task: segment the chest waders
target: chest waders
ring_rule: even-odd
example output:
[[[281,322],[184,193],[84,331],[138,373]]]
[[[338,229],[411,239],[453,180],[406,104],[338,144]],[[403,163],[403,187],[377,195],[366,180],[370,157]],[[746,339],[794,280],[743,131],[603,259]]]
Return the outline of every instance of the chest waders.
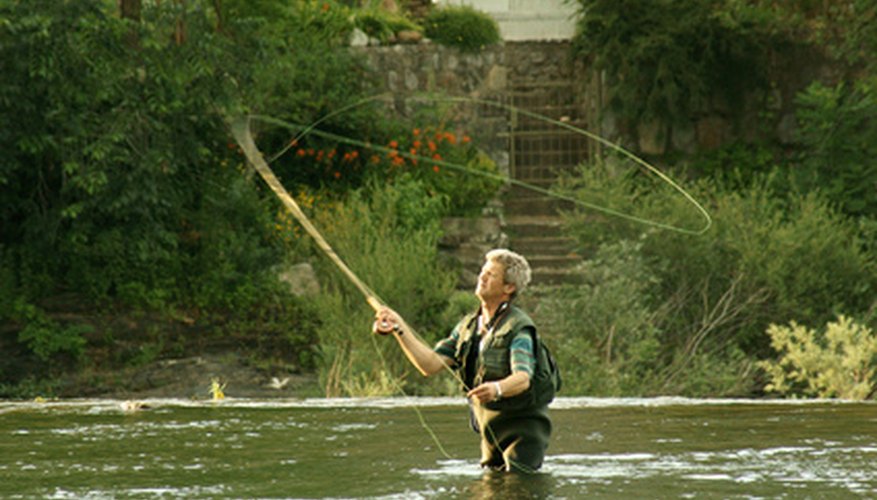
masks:
[[[542,403],[537,396],[541,388],[534,384],[531,376],[531,387],[522,394],[483,404],[474,403],[470,405],[475,426],[481,437],[481,466],[520,472],[535,472],[542,464],[551,432],[551,422],[548,416],[547,403]],[[530,334],[536,347],[535,325],[528,315],[518,308],[510,305],[501,315],[481,349],[478,348],[483,338],[478,334],[478,314],[474,313],[464,318],[458,326],[459,336],[456,358],[460,363],[458,369],[466,385],[471,388],[483,383],[503,379],[511,374],[510,343],[519,332],[526,332]]]

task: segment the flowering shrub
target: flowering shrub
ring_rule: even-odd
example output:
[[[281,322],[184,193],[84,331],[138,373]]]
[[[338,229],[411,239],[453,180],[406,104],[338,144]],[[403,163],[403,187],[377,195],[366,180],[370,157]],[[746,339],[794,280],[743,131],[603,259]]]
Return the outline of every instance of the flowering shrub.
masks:
[[[413,128],[409,134],[389,141],[384,156],[373,154],[370,159],[372,163],[385,165],[388,177],[410,176],[423,182],[433,194],[447,198],[449,214],[463,215],[477,211],[493,197],[503,183],[495,163],[475,146],[469,136],[435,128]]]
[[[412,128],[408,133],[396,135],[384,143],[361,149],[343,145],[310,146],[303,140],[290,143],[293,168],[286,170],[300,183],[338,193],[361,186],[371,179],[381,182],[392,182],[401,178],[412,178],[424,184],[429,195],[446,199],[449,214],[460,215],[476,212],[491,199],[502,184],[502,179],[494,162],[478,150],[469,136],[438,128]]]

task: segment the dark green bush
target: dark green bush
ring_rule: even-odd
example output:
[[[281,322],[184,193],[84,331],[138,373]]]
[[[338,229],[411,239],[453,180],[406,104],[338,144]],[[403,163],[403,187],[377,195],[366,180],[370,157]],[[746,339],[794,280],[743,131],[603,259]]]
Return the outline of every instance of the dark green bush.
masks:
[[[88,355],[85,330],[55,321],[36,305],[57,293],[75,292],[78,306],[98,314],[102,307],[122,306],[122,312],[193,310],[200,327],[215,327],[220,320],[236,313],[241,333],[284,332],[268,320],[274,316],[301,323],[297,335],[279,335],[305,357],[315,339],[307,312],[290,305],[271,271],[282,259],[286,248],[274,229],[278,202],[248,170],[226,130],[225,117],[243,110],[275,115],[308,124],[328,111],[360,99],[368,78],[342,45],[345,14],[310,2],[281,8],[284,22],[301,22],[300,29],[271,29],[272,15],[247,11],[245,2],[221,2],[230,11],[220,16],[200,3],[146,2],[140,22],[120,19],[113,3],[100,0],[34,2],[0,2],[0,120],[9,125],[0,129],[0,256],[0,321],[21,327],[17,340],[48,368],[56,358]],[[366,109],[332,125],[343,131],[360,131],[359,124],[374,122]],[[263,133],[259,145],[286,145],[290,135]],[[32,376],[45,376],[48,371],[34,368]],[[313,367],[313,357],[296,362]]]
[[[475,53],[490,45],[498,43],[502,40],[497,23],[486,14],[468,6],[455,7],[450,6],[438,9],[433,9],[424,20],[425,34],[428,38],[440,44],[456,48],[465,53]]]
[[[700,0],[691,1],[657,0],[645,2],[637,0],[578,0],[581,13],[572,46],[578,57],[588,60],[595,68],[606,72],[609,79],[610,105],[629,123],[656,119],[671,123],[688,121],[693,112],[705,109],[709,100],[718,93],[730,103],[739,103],[744,92],[765,87],[770,63],[768,49],[780,31],[779,22],[771,13],[771,9],[747,2]]]
[[[877,183],[877,123],[874,118],[877,114],[877,78],[851,84],[839,84],[831,88],[819,83],[814,83],[798,96],[798,109],[796,114],[799,123],[798,138],[801,150],[797,161],[798,167],[791,172],[790,177],[802,191],[819,190],[848,215],[877,218],[877,192],[874,188]]]

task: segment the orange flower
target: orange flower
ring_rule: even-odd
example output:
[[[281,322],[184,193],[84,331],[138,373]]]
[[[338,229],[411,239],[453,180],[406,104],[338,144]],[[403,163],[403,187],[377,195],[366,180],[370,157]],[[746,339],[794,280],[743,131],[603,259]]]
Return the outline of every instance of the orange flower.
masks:
[[[393,149],[399,148],[398,147],[398,142],[395,140],[391,140],[389,144],[389,147]]]
[[[342,174],[338,171],[335,171],[333,175],[334,175],[335,179],[340,179],[341,175]]]
[[[306,154],[305,150],[301,149],[298,149],[296,153],[296,155],[300,157],[304,157]]]
[[[429,141],[427,145],[430,152],[435,152],[437,148],[436,143],[432,141]]]
[[[441,161],[442,159],[441,155],[437,153],[435,154],[431,157],[435,160]]]
[[[449,132],[446,132],[445,134],[445,138],[452,144],[456,144],[456,137],[453,133]]]
[[[415,137],[420,135],[420,129],[418,128],[414,128],[413,130],[413,134]]]
[[[337,153],[335,149],[331,149],[327,155],[327,157],[329,160],[333,159],[336,154]]]
[[[351,159],[355,159],[359,156],[359,152],[356,150],[355,150],[351,152]]]
[[[412,145],[414,147],[412,148],[418,149],[420,148],[422,144],[421,141],[417,140],[415,140]]]
[[[465,144],[468,144],[471,140],[471,139],[468,135],[464,135],[462,138],[462,142]]]
[[[440,167],[438,165],[434,165],[433,167],[433,171],[436,173],[440,172]]]
[[[399,156],[395,156],[392,160],[392,165],[397,167],[400,166],[404,165],[404,160],[403,158]]]

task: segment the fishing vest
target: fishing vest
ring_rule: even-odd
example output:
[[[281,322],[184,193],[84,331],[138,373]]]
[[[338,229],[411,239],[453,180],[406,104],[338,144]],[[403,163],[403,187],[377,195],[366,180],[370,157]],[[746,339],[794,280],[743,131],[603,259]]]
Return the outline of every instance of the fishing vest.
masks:
[[[478,334],[478,312],[466,316],[459,325],[459,338],[457,346],[456,358],[460,363],[458,369],[461,376],[466,385],[471,388],[486,382],[503,379],[511,374],[510,350],[512,341],[521,331],[527,331],[533,340],[533,346],[536,363],[530,381],[530,387],[520,394],[484,404],[486,408],[499,411],[541,407],[547,405],[553,398],[556,390],[550,377],[540,376],[540,371],[545,372],[549,367],[543,365],[548,363],[544,358],[548,354],[537,338],[535,324],[527,314],[515,306],[509,305],[507,310],[503,312],[483,348],[479,350],[481,338]],[[555,367],[551,359],[551,369]]]

